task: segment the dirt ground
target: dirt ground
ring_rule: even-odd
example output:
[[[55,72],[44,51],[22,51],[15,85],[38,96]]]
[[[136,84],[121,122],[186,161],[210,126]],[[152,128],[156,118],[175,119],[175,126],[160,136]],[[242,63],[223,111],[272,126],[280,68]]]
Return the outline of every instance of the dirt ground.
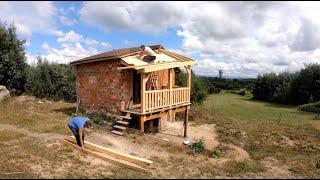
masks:
[[[216,124],[208,124],[196,125],[191,122],[188,127],[188,136],[190,145],[198,140],[203,140],[205,147],[210,151],[217,149],[221,150],[221,157],[212,158],[206,154],[201,154],[193,153],[188,146],[183,144],[184,139],[183,134],[183,122],[179,121],[168,123],[167,129],[159,133],[142,135],[131,132],[127,133],[123,136],[114,135],[103,129],[95,129],[87,130],[85,139],[90,142],[124,153],[152,160],[155,162],[147,167],[150,173],[141,173],[122,167],[85,155],[78,151],[59,142],[58,139],[64,137],[72,135],[67,128],[67,126],[61,124],[65,123],[69,113],[74,111],[74,104],[66,104],[62,102],[53,102],[25,96],[21,96],[16,98],[0,111],[0,134],[5,135],[0,142],[1,152],[7,155],[0,158],[6,158],[3,162],[12,166],[0,166],[5,170],[0,170],[0,173],[14,171],[13,166],[19,164],[19,168],[30,174],[0,176],[11,178],[15,177],[60,178],[156,178],[220,178],[243,177],[264,178],[293,177],[288,167],[282,165],[277,159],[267,157],[261,160],[263,166],[266,171],[259,171],[254,173],[256,164],[244,148],[234,144],[219,141]],[[25,122],[19,119],[18,124],[13,121],[6,121],[9,116],[13,116],[17,113],[17,118],[24,116],[33,118],[28,120],[32,120],[32,126],[27,123],[23,127],[21,123]],[[59,123],[62,129],[44,131],[43,129],[35,129],[36,127],[41,128],[49,126],[56,127],[48,124],[44,127],[43,122],[50,119],[50,123]],[[236,168],[239,172],[239,168],[246,168],[253,172],[245,172],[241,174],[232,173]],[[56,118],[41,118],[45,114],[49,114]],[[291,140],[284,138],[288,145],[292,144]],[[10,112],[13,107],[17,108],[15,112]],[[22,162],[17,157],[24,157]],[[66,107],[61,108],[62,105]]]

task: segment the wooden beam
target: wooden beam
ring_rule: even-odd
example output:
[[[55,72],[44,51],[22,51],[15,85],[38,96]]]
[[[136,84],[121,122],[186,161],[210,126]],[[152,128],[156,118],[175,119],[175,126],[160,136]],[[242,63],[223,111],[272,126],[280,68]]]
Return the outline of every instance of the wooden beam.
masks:
[[[173,62],[161,64],[159,63],[160,64],[151,65],[141,68],[140,67],[134,68],[144,73],[157,71],[166,69],[178,67],[183,66],[192,65],[196,63],[197,62],[192,61],[192,62],[190,61],[186,61],[188,62]]]
[[[189,105],[192,104],[188,102],[186,103],[185,103],[174,105],[171,107],[162,108],[155,110],[143,113],[138,111],[125,110],[121,111],[124,112],[134,114],[141,115],[154,114],[154,113],[167,111],[167,110],[180,107]]]
[[[163,113],[161,112],[157,113],[152,115],[146,116],[145,121],[151,120],[157,118],[159,118],[163,116]]]
[[[186,135],[188,135],[187,131],[188,125],[188,120],[189,106],[186,106],[185,108],[185,112],[184,127],[184,137],[187,138],[188,136]]]
[[[147,169],[142,167],[134,163],[126,161],[121,159],[117,159],[111,156],[106,155],[101,153],[95,152],[91,150],[87,149],[84,148],[84,149],[78,146],[73,142],[71,142],[67,140],[63,139],[58,139],[62,142],[69,145],[86,154],[88,154],[102,160],[112,163],[122,166],[132,169],[137,170],[144,172],[146,172],[149,170]]]
[[[172,106],[173,102],[173,82],[174,84],[173,77],[173,70],[171,67],[169,70],[169,83],[168,81],[169,85],[169,90],[170,90],[169,95],[170,97],[169,96],[169,101],[170,107]]]
[[[145,93],[146,89],[147,75],[144,73],[142,73],[141,76],[141,109],[142,113],[145,113],[146,111],[145,102],[146,104],[145,99]]]
[[[124,67],[118,67],[117,70],[122,70],[129,69],[133,69],[137,66],[126,66]]]
[[[105,147],[95,144],[92,143],[87,141],[84,141],[85,147],[89,147],[88,148],[93,150],[96,151],[112,156],[117,157],[115,158],[121,159],[135,163],[143,165],[146,164],[151,164],[154,162],[146,159],[145,159],[130,155],[121,153],[119,152],[113,151],[115,150],[108,149]],[[74,139],[75,141],[75,137],[73,136],[69,136]]]
[[[144,128],[145,116],[140,116],[139,119],[139,128],[142,133],[144,133]]]
[[[189,60],[178,56],[173,54],[170,52],[164,50],[160,51],[165,54],[178,60],[184,62],[185,61],[189,61]]]
[[[160,52],[171,54],[169,56],[171,55],[172,56],[178,57],[177,56],[183,59],[190,61],[196,61],[188,57],[169,51],[165,50],[160,50]]]
[[[181,108],[177,108],[173,110],[174,112],[175,113],[185,111],[185,107],[179,107]]]
[[[188,95],[188,102],[190,102],[191,88],[191,78],[192,74],[191,70],[191,66],[189,66],[191,65],[187,66],[188,71],[188,75],[187,86],[189,88]]]

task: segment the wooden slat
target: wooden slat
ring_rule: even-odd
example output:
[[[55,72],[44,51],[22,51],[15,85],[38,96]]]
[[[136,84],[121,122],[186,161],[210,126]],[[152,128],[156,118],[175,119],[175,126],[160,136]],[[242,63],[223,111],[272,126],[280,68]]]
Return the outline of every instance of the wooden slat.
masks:
[[[152,164],[153,162],[153,161],[146,159],[134,156],[127,154],[121,153],[111,149],[109,149],[105,147],[89,142],[85,140],[84,142],[87,147],[94,150],[114,156],[121,159],[136,163],[144,165],[145,164]],[[73,136],[69,136],[72,138],[75,140],[75,137]]]
[[[98,155],[98,153],[88,149],[83,149],[75,144],[75,143],[67,141],[68,140],[62,139],[58,139],[62,142],[69,145],[86,154],[92,155],[93,156],[99,159],[116,164],[129,168],[141,171],[146,172],[149,170],[147,169],[142,167],[137,164],[127,161],[120,159],[118,159],[108,155],[99,153]]]

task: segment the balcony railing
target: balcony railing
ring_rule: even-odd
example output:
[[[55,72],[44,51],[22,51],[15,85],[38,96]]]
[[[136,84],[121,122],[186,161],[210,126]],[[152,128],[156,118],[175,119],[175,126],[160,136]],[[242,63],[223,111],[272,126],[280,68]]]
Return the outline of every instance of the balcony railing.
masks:
[[[145,99],[144,97],[145,103],[144,102],[145,106],[140,108],[145,108],[145,111],[151,111],[157,109],[173,106],[171,105],[177,105],[186,103],[190,102],[190,89],[186,87],[187,88],[175,88],[170,91],[170,89],[157,90],[153,90],[145,91]]]

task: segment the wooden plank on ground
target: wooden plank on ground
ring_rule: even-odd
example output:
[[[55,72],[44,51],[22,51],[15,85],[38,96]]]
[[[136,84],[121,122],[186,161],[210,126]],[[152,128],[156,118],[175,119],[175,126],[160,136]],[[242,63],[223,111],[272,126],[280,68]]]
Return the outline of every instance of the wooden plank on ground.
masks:
[[[114,156],[121,159],[136,163],[141,164],[151,164],[154,162],[152,161],[147,159],[141,158],[127,154],[122,153],[118,152],[115,151],[99,145],[89,142],[85,140],[84,142],[86,147],[87,145],[88,147],[88,148],[110,155]],[[72,137],[75,141],[75,137],[73,136],[69,136]]]
[[[147,169],[142,167],[137,164],[127,161],[126,161],[122,159],[118,159],[114,157],[105,154],[101,154],[88,149],[83,149],[75,144],[75,143],[69,140],[60,138],[59,140],[64,143],[69,145],[77,149],[86,154],[92,155],[93,156],[99,159],[116,164],[122,166],[132,169],[137,170],[144,172],[146,172],[149,170]]]

